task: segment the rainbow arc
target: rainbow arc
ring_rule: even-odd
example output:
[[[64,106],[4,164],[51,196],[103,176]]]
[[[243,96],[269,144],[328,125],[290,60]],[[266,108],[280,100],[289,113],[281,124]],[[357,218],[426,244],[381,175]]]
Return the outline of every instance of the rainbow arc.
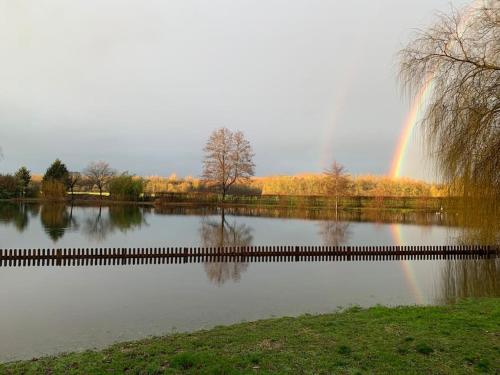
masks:
[[[408,146],[417,123],[422,115],[425,108],[426,100],[432,92],[433,88],[433,80],[436,72],[430,72],[425,78],[422,85],[412,101],[410,109],[405,117],[400,135],[398,139],[394,153],[392,158],[389,172],[389,176],[394,179],[401,177],[404,162],[407,152]],[[474,0],[464,11],[459,26],[460,30],[464,28],[478,7],[485,4],[484,0]]]

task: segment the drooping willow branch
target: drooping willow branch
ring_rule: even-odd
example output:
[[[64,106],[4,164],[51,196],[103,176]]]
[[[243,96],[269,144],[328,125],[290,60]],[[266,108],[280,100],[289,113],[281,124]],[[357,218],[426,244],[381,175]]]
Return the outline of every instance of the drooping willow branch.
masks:
[[[421,125],[427,141],[428,150],[435,160],[438,170],[445,179],[458,185],[465,195],[477,193],[482,195],[487,194],[500,195],[500,10],[500,1],[490,1],[477,8],[470,8],[459,11],[453,9],[451,15],[439,14],[436,24],[426,30],[418,31],[414,39],[400,53],[400,80],[403,87],[411,96],[416,95],[427,80],[431,78],[432,89],[425,105],[425,111]]]

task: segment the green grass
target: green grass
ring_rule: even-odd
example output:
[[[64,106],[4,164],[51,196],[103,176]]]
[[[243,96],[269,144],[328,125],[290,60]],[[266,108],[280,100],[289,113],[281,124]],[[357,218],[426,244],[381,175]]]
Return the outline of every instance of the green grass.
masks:
[[[316,316],[307,315],[296,318],[280,318],[240,324],[187,334],[180,334],[115,345],[102,351],[90,351],[0,365],[1,374],[206,374],[439,374],[500,373],[500,298],[492,299],[467,300],[454,305],[435,307],[375,307],[368,309],[352,308],[340,313]]]

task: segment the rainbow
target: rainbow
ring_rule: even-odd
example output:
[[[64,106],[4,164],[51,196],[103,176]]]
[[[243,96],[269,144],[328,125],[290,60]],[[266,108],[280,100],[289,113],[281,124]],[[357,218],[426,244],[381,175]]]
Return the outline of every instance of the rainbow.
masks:
[[[395,151],[393,155],[389,172],[389,175],[393,180],[401,176],[401,170],[412,133],[421,115],[427,98],[432,91],[433,84],[434,72],[430,72],[426,77],[423,84],[420,88],[415,97],[405,118],[400,136],[397,142]],[[474,13],[474,12],[482,3],[484,7],[484,0],[475,0],[463,11],[463,15],[459,24],[459,28],[463,28]]]
[[[400,264],[401,264],[406,281],[409,287],[410,291],[414,298],[416,304],[423,304],[424,300],[423,295],[419,287],[415,273],[410,262],[406,260],[402,260]],[[398,246],[403,244],[401,229],[401,224],[391,224],[390,228],[393,239],[394,244]]]
[[[423,83],[413,100],[410,109],[405,118],[400,136],[398,140],[394,154],[391,163],[389,174],[391,178],[395,179],[401,176],[401,170],[412,133],[422,114],[422,109],[424,108],[426,100],[432,91],[433,87],[434,72],[430,72],[425,78]],[[415,273],[409,261],[403,260],[401,264],[406,281],[417,304],[422,304],[424,299],[416,278]],[[459,26],[462,28],[470,18],[477,6],[485,2],[482,0],[476,0],[466,8]],[[401,224],[391,224],[390,228],[394,244],[399,245],[403,244],[401,229]]]
[[[401,134],[397,143],[396,149],[393,156],[389,174],[389,176],[393,179],[397,178],[401,176],[401,171],[404,159],[412,133],[419,119],[427,97],[432,90],[432,81],[433,75],[429,75],[419,90],[412,103],[410,110],[406,116]]]

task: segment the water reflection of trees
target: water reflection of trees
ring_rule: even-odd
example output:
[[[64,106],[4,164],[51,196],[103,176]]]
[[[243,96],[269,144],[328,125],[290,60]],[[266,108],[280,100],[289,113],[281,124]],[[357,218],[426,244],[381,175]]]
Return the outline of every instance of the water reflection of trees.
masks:
[[[319,232],[323,239],[323,243],[328,246],[339,246],[345,244],[348,240],[351,234],[349,230],[350,223],[341,221],[332,220],[330,221],[319,222],[320,231]]]
[[[465,245],[500,245],[500,207],[499,202],[487,200],[468,200],[460,203],[460,206],[455,209],[454,214],[456,223],[460,229],[458,236],[455,241]]]
[[[108,217],[103,217],[102,210],[104,209],[100,205],[96,214],[88,217],[84,220],[82,228],[82,232],[89,238],[95,241],[100,242],[104,240],[113,230],[111,223]]]
[[[351,209],[353,210],[338,211],[338,221],[351,222],[402,223],[406,224],[456,226],[456,221],[455,216],[423,210],[396,210]],[[225,209],[226,214],[234,216],[261,217],[316,220],[335,220],[335,211],[322,208],[293,208],[271,207],[231,207]],[[220,211],[215,207],[169,207],[159,206],[155,208],[155,214],[168,215],[216,215]]]
[[[40,219],[42,226],[49,237],[55,242],[62,238],[68,230],[81,230],[88,237],[99,242],[104,240],[107,236],[116,230],[125,232],[139,228],[146,223],[145,216],[149,209],[137,206],[124,206],[118,205],[107,208],[99,207],[95,213],[84,218],[78,217],[74,214],[74,206],[63,203],[36,204],[16,203],[7,202],[0,204],[0,223],[13,224],[19,232],[23,232],[29,225],[30,218],[40,215]]]
[[[498,297],[500,294],[500,259],[484,259],[480,260],[447,260],[441,271],[441,281],[438,293],[438,303],[452,303],[462,298],[477,297]]]
[[[65,203],[55,203],[51,204],[46,204],[42,205],[40,215],[41,223],[49,237],[55,242],[56,242],[63,237],[67,229],[79,226],[76,220],[73,216],[73,207],[68,208]]]
[[[218,248],[229,247],[250,246],[253,239],[252,232],[252,228],[244,224],[239,224],[234,221],[231,224],[227,219],[224,210],[221,211],[220,219],[216,219],[204,217],[202,219],[200,230],[201,243],[203,247],[214,247]],[[248,266],[248,262],[206,262],[204,265],[205,271],[210,281],[216,285],[220,286],[229,280],[239,281],[243,272],[247,270]]]
[[[88,217],[84,220],[82,231],[91,239],[98,242],[101,242],[105,240],[107,236],[118,230],[124,233],[130,230],[138,229],[147,224],[145,217],[148,210],[142,207],[131,205],[115,205],[105,208],[106,214],[103,214],[103,207],[99,206],[96,214]]]
[[[144,207],[135,206],[131,205],[116,205],[109,208],[109,219],[113,226],[122,232],[126,232],[130,230],[140,229],[143,225],[147,225],[145,218],[146,213],[150,210]]]
[[[34,204],[14,203],[2,203],[0,206],[0,222],[9,224],[13,224],[16,229],[20,232],[24,232],[29,225],[30,217],[36,217],[38,214],[39,206]]]
[[[483,297],[500,296],[500,259],[469,260],[450,260],[446,262],[441,272],[441,284],[438,298],[445,303],[451,303],[461,298],[474,297]],[[457,235],[451,242],[466,245],[500,245],[500,208],[498,202],[485,199],[478,200],[474,199],[458,200],[452,212],[456,224],[458,228]]]

